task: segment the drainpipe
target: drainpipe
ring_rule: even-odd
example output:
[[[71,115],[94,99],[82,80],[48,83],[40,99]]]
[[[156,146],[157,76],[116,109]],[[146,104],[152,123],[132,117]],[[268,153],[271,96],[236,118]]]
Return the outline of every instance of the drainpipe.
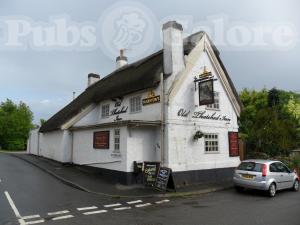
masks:
[[[164,116],[165,111],[164,106],[164,80],[163,73],[161,73],[160,80],[161,80],[160,85],[161,83],[161,92],[160,96],[161,100],[161,147],[161,165],[164,166],[164,146],[165,142],[164,127],[165,122],[164,121],[165,117]]]

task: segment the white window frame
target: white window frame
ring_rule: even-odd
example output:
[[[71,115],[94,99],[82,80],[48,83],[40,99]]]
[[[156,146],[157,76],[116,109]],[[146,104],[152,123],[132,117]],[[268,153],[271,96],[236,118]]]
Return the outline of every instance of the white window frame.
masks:
[[[120,141],[121,143],[120,139],[121,135],[119,134],[121,134],[120,129],[114,129],[114,153],[120,153]]]
[[[111,104],[103,104],[101,107],[101,118],[105,118],[109,117],[110,105]]]
[[[142,111],[142,100],[141,96],[133,96],[135,97],[131,97],[129,101],[130,105],[130,113],[138,113]]]
[[[211,110],[220,110],[220,93],[218,92],[214,92],[214,103],[212,104],[206,105],[206,109]]]
[[[219,153],[220,148],[219,143],[219,134],[215,133],[207,133],[205,134],[204,135],[204,149],[205,153]]]

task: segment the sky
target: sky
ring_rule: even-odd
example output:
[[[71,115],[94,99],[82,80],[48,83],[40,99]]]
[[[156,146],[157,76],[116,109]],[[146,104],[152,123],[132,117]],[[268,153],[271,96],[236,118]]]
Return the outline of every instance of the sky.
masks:
[[[129,64],[158,50],[162,47],[161,31],[162,24],[169,20],[175,20],[181,23],[184,29],[184,36],[200,30],[205,30],[219,49],[223,61],[238,91],[244,88],[255,89],[276,87],[282,89],[300,92],[300,62],[300,1],[296,0],[253,0],[249,1],[223,0],[204,0],[124,1],[100,0],[78,1],[64,0],[0,0],[0,102],[10,99],[16,102],[22,101],[29,105],[34,114],[34,122],[38,123],[41,118],[47,119],[72,100],[74,91],[77,96],[87,87],[87,73],[96,73],[103,77],[115,70],[115,58],[118,54],[118,49],[124,48]]]

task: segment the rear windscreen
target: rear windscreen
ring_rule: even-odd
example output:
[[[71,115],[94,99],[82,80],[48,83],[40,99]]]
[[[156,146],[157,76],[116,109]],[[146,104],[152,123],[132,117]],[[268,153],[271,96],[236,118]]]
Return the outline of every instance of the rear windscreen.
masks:
[[[240,170],[249,171],[258,172],[262,172],[263,164],[252,162],[242,162],[238,167],[237,169]]]

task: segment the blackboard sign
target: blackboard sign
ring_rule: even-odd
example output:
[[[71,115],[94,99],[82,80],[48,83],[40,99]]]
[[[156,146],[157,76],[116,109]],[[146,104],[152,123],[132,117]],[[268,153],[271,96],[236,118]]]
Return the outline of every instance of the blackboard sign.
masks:
[[[172,172],[170,168],[164,167],[160,167],[158,172],[155,185],[156,189],[158,189],[162,191],[166,191],[168,187],[172,187],[170,188],[174,189],[173,179],[171,182],[170,178],[170,176],[172,180]],[[172,185],[171,183],[172,181]]]
[[[157,174],[160,164],[159,162],[144,162],[144,184],[147,186],[154,186],[156,180]]]

